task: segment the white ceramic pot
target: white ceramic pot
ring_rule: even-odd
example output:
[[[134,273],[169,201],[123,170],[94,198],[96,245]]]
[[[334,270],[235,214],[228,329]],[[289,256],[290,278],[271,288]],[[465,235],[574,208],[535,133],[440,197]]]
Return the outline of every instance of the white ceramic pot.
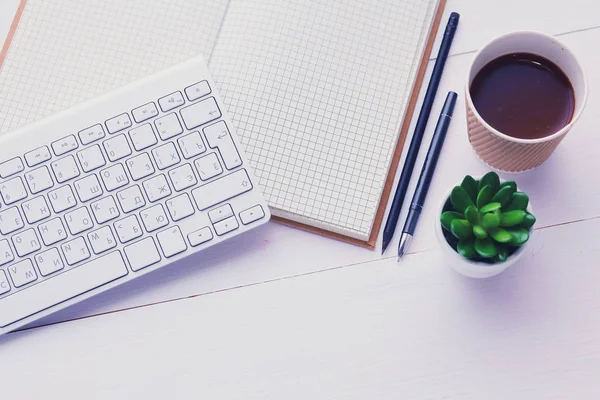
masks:
[[[521,246],[503,262],[491,264],[467,259],[454,250],[447,241],[444,235],[442,226],[439,218],[454,186],[452,186],[441,200],[437,210],[435,225],[436,235],[438,239],[444,260],[453,270],[465,276],[472,278],[487,278],[498,275],[517,262],[525,252],[532,240],[532,235],[525,244]],[[531,198],[527,208],[528,213],[532,213]],[[478,181],[482,177],[473,177]],[[501,183],[505,181],[501,179]]]

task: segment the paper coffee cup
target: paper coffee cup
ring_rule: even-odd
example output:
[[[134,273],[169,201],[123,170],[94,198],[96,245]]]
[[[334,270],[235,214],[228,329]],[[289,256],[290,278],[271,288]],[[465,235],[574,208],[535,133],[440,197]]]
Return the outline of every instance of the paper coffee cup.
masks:
[[[588,89],[586,76],[575,56],[565,45],[552,36],[537,32],[527,31],[508,33],[498,37],[483,46],[476,54],[468,71],[465,90],[467,117],[468,136],[471,144],[480,159],[494,169],[505,172],[520,172],[532,169],[546,161],[579,118],[587,101]],[[510,53],[530,53],[539,55],[555,63],[566,75],[570,81],[574,91],[575,105],[573,116],[568,124],[554,134],[538,139],[524,139],[512,137],[501,132],[489,125],[478,113],[474,106],[470,93],[470,86],[477,73],[489,62],[501,56]]]

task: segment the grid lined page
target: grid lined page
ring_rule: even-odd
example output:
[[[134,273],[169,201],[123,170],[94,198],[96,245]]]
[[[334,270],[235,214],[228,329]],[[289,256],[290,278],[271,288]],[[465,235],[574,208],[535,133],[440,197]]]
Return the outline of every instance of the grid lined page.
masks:
[[[368,240],[420,61],[434,17],[437,0],[336,0],[298,0],[282,2],[277,0],[232,0],[209,66],[231,115],[239,135],[273,214],[362,240]]]
[[[166,0],[52,0],[28,0],[20,22],[0,72],[0,133],[4,133],[128,83],[132,81],[199,54],[208,59],[213,48],[228,5],[229,0],[206,1],[180,0],[173,2]]]

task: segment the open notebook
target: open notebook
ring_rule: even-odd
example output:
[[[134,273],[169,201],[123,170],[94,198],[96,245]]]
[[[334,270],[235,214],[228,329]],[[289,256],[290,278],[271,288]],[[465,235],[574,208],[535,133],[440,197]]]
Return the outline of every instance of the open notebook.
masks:
[[[374,247],[427,58],[438,26],[444,0],[288,0],[179,0],[175,2],[164,0],[109,0],[100,2],[89,0],[23,0],[10,43],[5,45],[0,76],[0,133],[14,129],[198,54],[205,56],[275,219],[369,247]]]

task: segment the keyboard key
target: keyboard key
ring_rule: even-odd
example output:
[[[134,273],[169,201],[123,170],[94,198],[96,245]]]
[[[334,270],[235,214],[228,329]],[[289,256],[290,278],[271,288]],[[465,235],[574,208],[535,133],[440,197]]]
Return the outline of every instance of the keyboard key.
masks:
[[[32,253],[40,249],[41,247],[39,240],[33,228],[31,228],[16,234],[12,236],[13,245],[18,256],[23,257]]]
[[[85,202],[94,198],[101,196],[103,192],[98,179],[96,175],[92,174],[82,179],[75,181],[74,185],[77,193],[81,202]]]
[[[138,180],[146,177],[152,175],[155,171],[154,167],[148,154],[147,153],[143,153],[126,161],[126,164],[133,180]]]
[[[89,229],[93,228],[93,223],[88,211],[87,207],[82,207],[64,215],[68,228],[72,235],[75,235]]]
[[[188,195],[185,193],[171,199],[166,202],[168,210],[172,220],[176,222],[189,216],[193,215],[195,211],[193,206],[190,200]]]
[[[32,194],[36,194],[47,189],[52,187],[54,184],[52,178],[48,169],[46,166],[42,166],[25,174],[25,179],[27,183]]]
[[[58,183],[62,183],[79,176],[80,173],[74,158],[73,156],[69,155],[52,163],[52,169],[54,173],[56,179]]]
[[[189,234],[188,235],[188,240],[190,243],[190,245],[194,247],[209,241],[213,238],[213,236],[210,228],[208,226],[201,229],[195,231]]]
[[[77,204],[74,195],[70,186],[66,185],[58,188],[48,193],[49,199],[54,212],[59,213],[73,207]]]
[[[130,155],[132,152],[128,142],[125,135],[121,134],[105,141],[104,142],[104,147],[108,156],[110,161],[116,161]]]
[[[0,295],[2,295],[9,292],[10,290],[10,285],[8,281],[8,279],[4,271],[0,269]]]
[[[171,257],[180,253],[186,250],[187,246],[184,239],[178,226],[175,226],[163,231],[162,231],[157,234],[157,238],[160,246],[165,257]]]
[[[159,104],[163,112],[167,112],[184,104],[184,100],[183,95],[179,92],[175,92],[170,94],[159,99]]]
[[[77,152],[77,156],[84,172],[89,172],[100,167],[105,166],[106,162],[99,146],[98,145],[94,145]]]
[[[47,276],[63,269],[64,265],[57,248],[53,248],[35,256],[35,260],[39,270],[42,276]]]
[[[148,232],[154,231],[167,225],[168,221],[163,207],[160,203],[154,206],[144,210],[140,212],[140,216],[145,227]]]
[[[151,102],[134,109],[132,112],[133,117],[136,123],[139,123],[145,121],[158,115],[158,111],[155,104]]]
[[[264,210],[261,205],[257,205],[249,209],[242,211],[239,216],[242,223],[246,225],[261,219],[265,216]]]
[[[14,260],[14,255],[10,247],[8,240],[4,239],[5,240],[0,240],[0,265],[3,265]],[[2,276],[0,274],[0,291],[1,293],[3,288],[2,288],[1,284],[2,280]]]
[[[199,187],[193,190],[192,194],[199,210],[204,210],[217,204],[226,201],[243,193],[250,191],[253,187],[251,182],[245,169],[242,169]]]
[[[167,140],[184,132],[176,113],[172,113],[160,118],[155,121],[155,125],[158,133],[162,140]]]
[[[211,93],[210,87],[207,81],[201,81],[185,88],[185,93],[189,101],[193,101]]]
[[[194,157],[205,152],[206,148],[202,140],[199,132],[195,131],[178,139],[178,143],[182,153],[183,157],[187,159]]]
[[[214,224],[214,228],[217,235],[221,236],[234,230],[238,228],[239,226],[235,216],[231,217]]]
[[[122,164],[116,164],[106,169],[101,171],[101,176],[107,191],[111,191],[121,187],[126,186],[129,182],[126,174]]]
[[[123,113],[106,121],[105,124],[108,131],[111,134],[115,133],[127,128],[131,127],[132,125],[131,119],[127,113]]]
[[[87,259],[91,256],[88,248],[83,237],[79,237],[75,239],[65,243],[61,245],[61,248],[67,263],[67,264],[72,265]],[[107,268],[109,265],[97,265],[96,268]]]
[[[170,170],[168,174],[175,191],[181,191],[185,189],[193,186],[197,184],[197,180],[190,164],[185,164],[177,168]]]
[[[154,145],[158,142],[153,130],[152,125],[148,124],[145,124],[129,131],[129,135],[135,150],[140,151]]]
[[[65,154],[70,151],[78,148],[77,140],[74,135],[70,135],[52,143],[52,148],[56,156],[59,156]]]
[[[132,270],[134,271],[138,271],[151,265],[155,264],[161,260],[161,258],[155,243],[152,237],[148,237],[124,248],[124,252]]]
[[[222,220],[230,217],[234,215],[233,212],[231,205],[227,204],[218,207],[208,212],[209,218],[213,224]]]
[[[25,154],[25,160],[30,168],[50,159],[51,155],[49,148],[47,146],[43,146]]]
[[[97,230],[93,231],[88,234],[88,239],[91,245],[92,249],[95,254],[99,254],[113,248],[117,245],[116,241],[109,226],[105,226]]]
[[[116,218],[120,215],[115,201],[112,196],[108,196],[91,204],[91,208],[95,218],[98,224],[101,224]]]
[[[6,235],[24,227],[24,222],[19,211],[16,207],[12,207],[0,212],[0,233]]]
[[[164,169],[174,165],[180,162],[180,159],[175,147],[175,145],[171,142],[170,142],[163,145],[152,150],[152,154],[157,165],[160,170]]]
[[[119,252],[117,251],[101,257],[39,283],[36,291],[24,290],[0,300],[0,327],[5,327],[31,315],[101,286],[124,276],[128,273],[126,266]]]
[[[0,194],[5,204],[9,205],[14,203],[27,197],[27,192],[20,177],[16,177],[2,183],[0,187]]]
[[[146,203],[139,186],[135,185],[121,191],[117,193],[117,198],[119,202],[124,213],[130,212],[145,206]]]
[[[143,182],[143,186],[147,196],[150,202],[154,202],[162,199],[169,196],[171,192],[170,188],[164,175],[159,175],[155,177],[147,180]]]
[[[24,171],[24,165],[20,157],[16,157],[12,159],[4,162],[0,164],[0,178],[4,179],[15,174]]]
[[[12,280],[15,287],[21,287],[36,280],[37,280],[37,275],[31,260],[27,259],[7,267]],[[4,318],[1,312],[0,313],[0,318]],[[9,296],[7,299],[11,298],[13,296]],[[4,310],[7,312],[10,310]],[[3,299],[3,304],[5,299]]]
[[[119,239],[122,243],[126,243],[134,239],[138,238],[142,236],[143,232],[135,215],[131,215],[127,217],[118,221],[114,223],[115,230]]]
[[[101,124],[97,124],[83,130],[78,133],[80,140],[83,145],[86,145],[93,142],[105,137],[105,133],[103,128]]]
[[[50,216],[50,211],[46,201],[42,195],[31,200],[27,201],[22,204],[22,208],[24,212],[27,222],[31,224],[35,223],[44,219]]]
[[[194,162],[197,171],[201,180],[205,181],[210,179],[222,173],[223,171],[222,167],[215,153],[211,153],[198,159]]]
[[[220,121],[203,129],[205,135],[208,143],[211,148],[218,148],[226,168],[230,170],[240,166],[242,163],[241,158],[237,150],[230,133],[224,121]]]
[[[191,130],[199,126],[219,118],[221,117],[221,113],[214,98],[211,97],[187,107],[183,108],[180,112],[185,125],[188,130]]]
[[[62,220],[59,218],[55,218],[51,220],[38,226],[39,231],[42,238],[43,243],[47,246],[54,244],[67,238],[67,233],[64,227]]]

